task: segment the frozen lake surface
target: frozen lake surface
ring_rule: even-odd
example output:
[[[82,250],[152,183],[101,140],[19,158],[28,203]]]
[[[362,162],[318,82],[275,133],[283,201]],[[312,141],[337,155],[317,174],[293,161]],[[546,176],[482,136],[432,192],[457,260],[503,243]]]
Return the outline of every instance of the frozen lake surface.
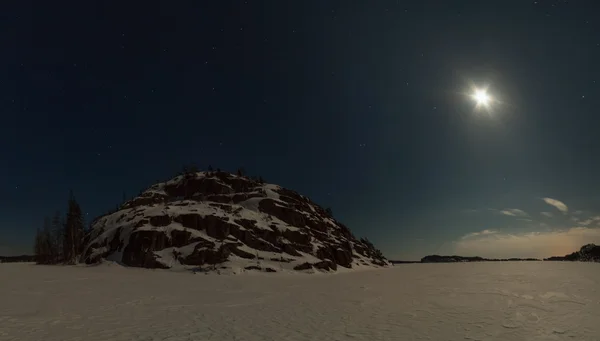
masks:
[[[158,341],[209,340],[509,340],[600,340],[600,263],[526,262],[501,263],[417,264],[398,265],[389,269],[331,274],[278,273],[274,274],[208,275],[104,265],[92,267],[40,266],[29,264],[0,264],[0,340],[39,341],[154,340]]]

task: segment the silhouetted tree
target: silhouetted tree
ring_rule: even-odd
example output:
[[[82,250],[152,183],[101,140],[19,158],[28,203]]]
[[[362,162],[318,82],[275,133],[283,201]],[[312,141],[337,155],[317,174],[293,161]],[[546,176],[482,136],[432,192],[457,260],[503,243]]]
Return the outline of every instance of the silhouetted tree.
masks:
[[[36,261],[38,264],[42,263],[42,255],[43,251],[42,246],[43,243],[42,238],[42,231],[38,228],[36,231],[34,243],[34,253]]]
[[[58,263],[62,260],[63,256],[63,245],[64,235],[63,237],[64,230],[63,221],[60,212],[56,211],[52,219],[51,224],[53,243],[54,253],[53,251],[55,257],[53,261],[54,263]]]
[[[210,164],[208,167],[208,170],[209,172],[213,172],[213,168]]]
[[[81,252],[83,247],[84,227],[84,221],[82,211],[71,190],[68,205],[68,209],[64,229],[64,236],[63,247],[64,261],[69,264],[75,264],[77,257]]]
[[[36,258],[36,262],[39,264],[49,264],[52,262],[54,250],[50,218],[46,217],[44,221],[43,227],[41,229],[37,229],[35,239],[34,246],[34,250]]]
[[[43,262],[46,264],[51,264],[53,263],[57,253],[57,249],[55,244],[55,240],[53,236],[53,232],[51,219],[49,217],[45,217],[44,221],[43,232],[45,261]]]
[[[331,208],[329,207],[328,206],[325,210],[325,212],[329,217],[333,217],[333,213]]]
[[[265,182],[263,178],[261,177],[263,176],[259,176],[258,178],[258,182],[262,184]]]
[[[244,176],[245,172],[244,168],[241,167],[237,169],[237,175],[241,177]]]

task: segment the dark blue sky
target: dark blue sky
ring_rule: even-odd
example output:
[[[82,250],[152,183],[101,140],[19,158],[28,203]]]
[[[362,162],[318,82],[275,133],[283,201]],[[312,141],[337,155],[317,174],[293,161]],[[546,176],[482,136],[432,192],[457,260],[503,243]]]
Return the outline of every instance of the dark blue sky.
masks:
[[[391,258],[415,259],[434,252],[491,255],[543,255],[568,251],[582,242],[600,240],[600,216],[600,146],[598,113],[600,86],[600,5],[592,1],[268,1],[242,1],[82,2],[61,3],[23,1],[0,5],[1,83],[0,184],[0,254],[30,252],[34,232],[45,216],[64,209],[71,188],[90,220],[117,205],[125,192],[130,196],[160,179],[168,178],[187,163],[233,170],[242,165],[250,174],[261,175],[269,182],[292,188],[328,207],[359,236],[367,236]],[[488,111],[476,111],[469,95],[472,85],[485,86],[496,101]],[[544,197],[561,201],[566,208]]]

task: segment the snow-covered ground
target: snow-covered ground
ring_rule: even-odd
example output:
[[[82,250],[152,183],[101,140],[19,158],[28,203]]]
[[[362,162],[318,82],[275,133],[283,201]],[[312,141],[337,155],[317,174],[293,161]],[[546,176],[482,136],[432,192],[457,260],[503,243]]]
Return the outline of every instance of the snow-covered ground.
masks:
[[[38,266],[30,264],[0,264],[0,340],[35,341],[155,340],[423,340],[600,340],[600,264],[548,262],[413,264],[399,265],[392,268],[343,273],[307,275],[299,273],[281,274],[249,273],[238,275],[194,274],[161,270],[149,270],[108,265],[89,267]]]

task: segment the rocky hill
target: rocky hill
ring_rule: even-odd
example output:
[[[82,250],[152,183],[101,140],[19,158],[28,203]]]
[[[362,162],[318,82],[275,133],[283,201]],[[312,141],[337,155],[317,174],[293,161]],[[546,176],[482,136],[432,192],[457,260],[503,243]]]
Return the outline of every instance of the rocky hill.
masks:
[[[189,172],[165,182],[155,184],[135,198],[123,204],[117,211],[99,218],[92,223],[91,233],[87,236],[83,259],[88,264],[100,262],[103,258],[130,266],[151,268],[192,267],[237,272],[253,269],[272,272],[291,269],[309,272],[317,270],[327,271],[388,266],[389,262],[383,256],[368,240],[356,238],[347,227],[334,219],[322,208],[296,192],[271,184],[224,172]]]
[[[596,262],[600,262],[600,246],[593,244],[588,244],[581,247],[580,250],[564,256],[556,256],[544,259],[544,260],[549,261],[573,261]]]

